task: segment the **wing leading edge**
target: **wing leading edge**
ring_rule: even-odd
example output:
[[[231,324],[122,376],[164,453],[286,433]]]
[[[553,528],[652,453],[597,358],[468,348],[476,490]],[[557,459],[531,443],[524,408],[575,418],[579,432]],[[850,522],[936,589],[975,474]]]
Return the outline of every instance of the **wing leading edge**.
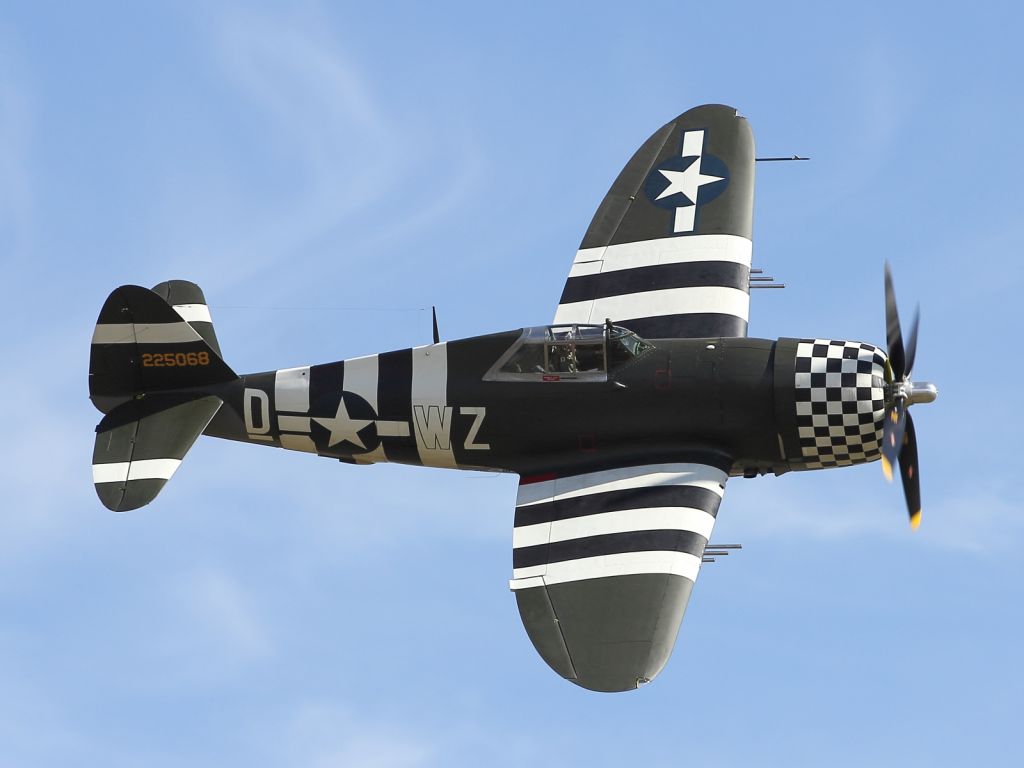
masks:
[[[523,624],[540,655],[559,674],[585,688],[600,691],[630,690],[652,679],[663,668],[670,655],[724,491],[728,462],[715,460],[715,464],[673,463],[618,468],[531,482],[524,478],[518,492],[513,539],[513,577],[509,585],[515,593]]]
[[[648,338],[693,338],[747,335],[754,179],[754,145],[751,127],[733,108],[721,105],[706,105],[689,110],[655,132],[631,158],[602,201],[579,247],[556,312],[555,323],[601,323],[607,318]]]

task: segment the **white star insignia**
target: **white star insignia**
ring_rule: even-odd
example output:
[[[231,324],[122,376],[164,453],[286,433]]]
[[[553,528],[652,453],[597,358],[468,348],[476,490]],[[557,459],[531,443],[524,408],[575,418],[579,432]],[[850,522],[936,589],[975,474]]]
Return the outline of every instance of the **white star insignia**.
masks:
[[[658,170],[669,181],[669,185],[657,196],[656,201],[675,194],[683,194],[691,204],[696,204],[698,192],[701,186],[718,181],[724,178],[700,173],[701,158],[697,157],[684,171]]]
[[[343,396],[339,403],[335,417],[313,417],[313,420],[330,431],[330,436],[328,442],[328,448],[345,441],[365,450],[366,446],[358,436],[358,432],[374,421],[367,419],[358,419],[354,420],[349,416]]]

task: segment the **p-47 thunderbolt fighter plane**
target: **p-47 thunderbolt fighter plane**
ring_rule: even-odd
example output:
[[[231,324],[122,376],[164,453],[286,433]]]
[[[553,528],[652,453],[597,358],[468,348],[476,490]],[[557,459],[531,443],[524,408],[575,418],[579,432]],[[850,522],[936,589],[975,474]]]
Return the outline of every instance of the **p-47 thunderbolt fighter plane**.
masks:
[[[198,286],[182,281],[116,288],[102,308],[92,341],[89,395],[104,417],[97,428],[92,472],[100,500],[113,511],[133,510],[154,500],[200,434],[328,456],[353,464],[388,462],[516,473],[521,476],[514,518],[511,586],[527,633],[542,657],[560,676],[600,692],[632,689],[654,678],[670,655],[729,477],[846,466],[880,459],[888,474],[898,460],[913,525],[920,516],[916,442],[908,405],[935,399],[935,387],[911,382],[917,321],[904,348],[891,282],[886,271],[887,353],[873,344],[812,338],[767,340],[747,338],[755,157],[751,127],[733,108],[708,104],[688,111],[656,131],[632,157],[603,200],[573,261],[552,325],[526,328],[324,364],[238,376],[223,360],[206,302]]]

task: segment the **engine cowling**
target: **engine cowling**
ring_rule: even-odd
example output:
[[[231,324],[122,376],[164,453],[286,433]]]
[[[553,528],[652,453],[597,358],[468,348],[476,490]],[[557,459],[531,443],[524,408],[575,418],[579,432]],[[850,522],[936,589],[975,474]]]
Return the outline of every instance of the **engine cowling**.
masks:
[[[782,441],[790,468],[795,470],[845,466],[873,461],[880,457],[885,413],[885,368],[888,361],[883,350],[875,345],[855,341],[820,339],[780,339],[777,344],[775,365],[776,411]]]

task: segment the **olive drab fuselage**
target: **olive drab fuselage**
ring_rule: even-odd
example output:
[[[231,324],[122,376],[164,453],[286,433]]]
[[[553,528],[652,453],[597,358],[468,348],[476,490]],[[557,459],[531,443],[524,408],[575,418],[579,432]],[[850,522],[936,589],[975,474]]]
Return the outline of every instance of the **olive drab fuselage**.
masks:
[[[247,375],[224,387],[225,406],[206,429],[208,435],[306,451],[352,463],[394,462],[432,466],[514,472],[524,476],[552,472],[571,472],[574,466],[617,465],[686,456],[688,451],[717,452],[731,460],[731,474],[750,476],[806,468],[797,426],[796,363],[797,339],[768,340],[748,338],[672,339],[642,343],[638,354],[612,354],[606,339],[592,349],[607,358],[589,369],[567,370],[551,361],[532,370],[513,372],[509,353],[531,349],[523,342],[537,328],[476,337],[327,364]],[[537,354],[558,352],[554,346],[537,345]],[[572,350],[582,361],[585,344]]]

